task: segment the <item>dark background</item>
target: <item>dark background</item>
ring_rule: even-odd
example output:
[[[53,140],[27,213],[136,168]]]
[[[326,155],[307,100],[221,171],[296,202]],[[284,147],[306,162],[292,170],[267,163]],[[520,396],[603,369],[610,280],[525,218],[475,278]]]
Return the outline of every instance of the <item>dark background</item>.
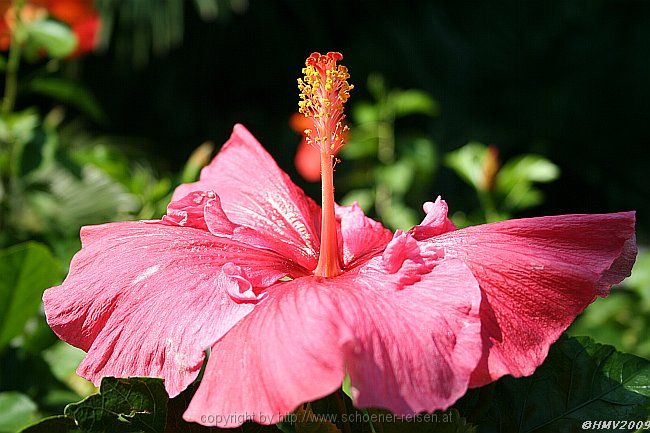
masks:
[[[528,1],[326,1],[252,0],[242,12],[223,11],[212,21],[203,20],[188,1],[183,20],[184,34],[182,43],[145,61],[115,61],[116,57],[128,55],[114,39],[106,52],[83,58],[80,71],[107,111],[109,122],[101,127],[107,133],[144,137],[143,150],[165,168],[178,169],[197,145],[208,139],[222,144],[236,121],[246,125],[290,173],[295,174],[291,161],[299,138],[288,127],[288,117],[298,109],[296,81],[305,58],[311,51],[342,51],[357,88],[350,103],[368,98],[364,84],[369,73],[381,72],[391,87],[424,89],[440,101],[441,115],[426,122],[426,129],[443,153],[475,140],[498,146],[503,158],[528,151],[544,155],[561,167],[561,179],[542,188],[547,192],[546,204],[530,211],[530,215],[638,209],[640,235],[647,238],[650,222],[649,142],[650,138],[650,1],[565,0],[554,2]],[[431,182],[431,194],[443,193],[453,210],[455,194],[466,194],[465,186],[443,168]]]

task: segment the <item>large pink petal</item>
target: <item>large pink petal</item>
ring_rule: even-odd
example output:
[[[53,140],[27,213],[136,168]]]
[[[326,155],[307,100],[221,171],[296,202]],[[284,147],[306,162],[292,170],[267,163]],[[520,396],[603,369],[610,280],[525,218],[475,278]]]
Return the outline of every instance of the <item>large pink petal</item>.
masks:
[[[467,228],[443,234],[424,242],[431,247],[444,250],[445,257],[457,257],[467,264],[479,282],[484,295],[481,310],[485,354],[473,377],[472,386],[480,386],[507,374],[518,376],[530,375],[546,356],[549,347],[569,325],[579,313],[597,297],[607,295],[610,286],[623,280],[630,272],[636,253],[634,234],[635,216],[633,212],[598,215],[570,215],[513,220]]]
[[[241,125],[236,125],[230,138],[212,162],[202,170],[199,182],[179,186],[174,193],[173,201],[179,200],[193,191],[214,191],[220,198],[223,209],[232,222],[251,229],[265,239],[264,246],[293,259],[303,267],[310,270],[316,268],[317,260],[318,238],[320,215],[319,207],[298,188],[280,168],[254,137]]]
[[[82,228],[83,249],[72,260],[70,272],[62,285],[47,290],[44,296],[45,312],[51,328],[64,340],[89,352],[78,371],[83,376],[97,383],[104,376],[150,376],[163,377],[169,394],[176,395],[196,378],[203,359],[203,352],[251,309],[259,294],[253,292],[249,280],[257,287],[267,286],[290,272],[291,263],[272,252],[257,250],[225,238],[214,237],[209,231],[149,222],[124,222]]]
[[[466,391],[471,375],[482,353],[479,315],[480,291],[477,282],[464,264],[456,259],[437,262],[411,261],[409,251],[392,273],[387,270],[381,257],[377,257],[364,266],[335,278],[327,279],[303,277],[269,289],[267,298],[214,345],[203,380],[184,416],[186,420],[225,427],[237,426],[249,419],[265,424],[275,423],[302,403],[324,396],[339,388],[346,372],[350,374],[356,405],[382,407],[404,414],[446,408]],[[404,286],[400,272],[417,272],[420,277]],[[398,247],[390,250],[396,255],[400,254]]]

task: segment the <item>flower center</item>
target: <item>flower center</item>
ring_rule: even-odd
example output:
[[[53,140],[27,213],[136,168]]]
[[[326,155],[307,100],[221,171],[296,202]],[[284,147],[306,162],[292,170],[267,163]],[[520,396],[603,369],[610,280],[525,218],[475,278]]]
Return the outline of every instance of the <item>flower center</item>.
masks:
[[[314,129],[304,130],[308,143],[320,151],[321,178],[322,184],[322,206],[321,241],[318,265],[314,271],[314,275],[325,277],[332,277],[341,273],[340,256],[338,250],[338,244],[334,202],[333,170],[337,151],[344,145],[345,133],[349,128],[342,123],[345,117],[344,106],[349,97],[349,91],[354,87],[347,82],[349,74],[345,66],[336,64],[344,57],[339,53],[331,51],[325,55],[314,53],[309,56],[302,71],[305,76],[297,81],[300,93],[299,112],[313,120]]]

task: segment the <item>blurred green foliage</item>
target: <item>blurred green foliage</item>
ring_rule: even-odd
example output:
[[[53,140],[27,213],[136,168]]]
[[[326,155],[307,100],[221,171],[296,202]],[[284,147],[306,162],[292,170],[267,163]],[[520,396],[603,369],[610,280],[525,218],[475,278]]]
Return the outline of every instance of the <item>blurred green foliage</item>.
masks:
[[[427,93],[413,89],[406,90],[389,89],[381,76],[373,74],[368,81],[369,91],[373,97],[372,101],[361,102],[354,105],[351,111],[352,126],[348,144],[341,150],[341,157],[346,163],[345,175],[341,182],[347,191],[342,200],[343,205],[357,201],[366,212],[377,216],[387,227],[407,230],[418,222],[419,214],[411,207],[412,203],[425,202],[420,186],[430,181],[437,164],[437,157],[435,144],[423,134],[416,131],[398,134],[396,130],[396,123],[403,118],[416,115],[425,116],[435,116],[439,109],[436,101]]]
[[[519,155],[509,160],[501,166],[497,148],[493,146],[489,147],[477,142],[471,142],[466,145],[446,155],[445,160],[447,164],[461,178],[474,189],[479,201],[479,205],[475,212],[468,215],[460,214],[454,215],[454,221],[461,227],[473,224],[503,220],[511,217],[517,213],[532,207],[542,204],[544,197],[543,192],[535,187],[534,183],[545,183],[555,181],[559,176],[559,168],[547,159],[536,154]]]

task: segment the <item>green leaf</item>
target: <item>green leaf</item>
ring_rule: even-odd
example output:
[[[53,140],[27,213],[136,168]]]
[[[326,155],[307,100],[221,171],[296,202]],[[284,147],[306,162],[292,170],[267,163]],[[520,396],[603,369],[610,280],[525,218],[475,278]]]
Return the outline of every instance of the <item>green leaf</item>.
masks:
[[[27,44],[27,51],[34,56],[41,50],[45,50],[51,58],[61,58],[66,57],[73,53],[77,45],[77,39],[73,31],[67,26],[61,23],[51,20],[37,20],[27,25],[26,28],[28,37]]]
[[[379,121],[379,111],[377,106],[367,102],[359,102],[352,107],[351,112],[356,125],[361,126],[375,123]]]
[[[408,158],[404,158],[395,162],[390,165],[377,167],[375,172],[376,182],[378,184],[383,184],[388,186],[393,194],[402,195],[406,194],[409,190],[412,184],[415,172],[414,162]]]
[[[20,431],[19,433],[82,433],[73,419],[64,415],[59,415],[42,419],[36,423],[29,426]]]
[[[43,95],[74,107],[87,115],[93,120],[100,123],[105,121],[107,118],[99,103],[90,90],[77,81],[62,78],[48,77],[38,77],[29,81],[25,87],[25,91],[35,94]]]
[[[0,432],[13,432],[30,423],[35,419],[37,411],[37,406],[30,398],[23,394],[16,392],[4,392],[0,394]]]
[[[348,397],[352,398],[351,381],[351,377],[347,374],[346,374],[343,380],[342,386],[342,390]]]
[[[527,154],[511,159],[499,170],[496,181],[496,192],[503,197],[503,207],[509,211],[516,211],[532,207],[540,204],[543,200],[543,196],[542,192],[534,188],[533,183],[547,183],[557,179],[560,173],[559,168],[554,164],[542,156],[531,154]]]
[[[613,347],[599,344],[587,337],[571,338],[563,337],[552,347],[546,360],[532,376],[518,379],[506,377],[493,384],[477,390],[470,391],[457,405],[470,421],[480,426],[480,432],[557,432],[580,431],[581,423],[586,420],[645,420],[650,414],[650,361],[633,355],[617,352]]]
[[[351,205],[356,202],[357,202],[360,208],[366,213],[370,212],[372,208],[374,203],[374,199],[375,195],[373,190],[367,189],[356,189],[349,192],[345,195],[341,201],[341,204],[347,206]]]
[[[10,142],[13,141],[23,144],[29,142],[34,135],[36,129],[40,122],[40,117],[37,111],[32,108],[16,113],[13,113],[7,116],[0,118],[0,141]]]
[[[353,130],[350,140],[341,150],[341,156],[346,160],[355,160],[372,157],[376,157],[378,149],[378,131],[376,125],[370,125],[370,127],[363,127]]]
[[[423,91],[412,89],[411,90],[399,91],[394,91],[391,93],[390,100],[394,110],[396,118],[414,114],[422,114],[430,116],[436,116],[439,112],[439,107],[437,103],[430,95]]]
[[[69,375],[73,374],[79,364],[85,356],[85,352],[62,341],[61,340],[43,352],[43,359],[47,362],[56,378],[62,381],[65,381]]]
[[[466,145],[454,151],[447,154],[445,158],[445,163],[452,169],[466,182],[476,190],[482,189],[483,167],[483,162],[488,147],[483,144],[478,142],[471,142]]]
[[[55,378],[64,383],[71,389],[75,391],[81,396],[87,396],[97,391],[92,383],[82,378],[76,374],[76,369],[85,356],[85,352],[62,341],[58,341],[42,353],[42,357],[49,366],[51,371]]]
[[[510,159],[500,170],[497,180],[497,190],[506,194],[517,184],[523,182],[531,182],[547,183],[556,180],[559,176],[560,172],[557,166],[547,159],[539,155],[527,154]]]
[[[514,211],[521,210],[536,206],[542,203],[544,199],[542,191],[535,189],[530,183],[524,182],[515,185],[503,199],[501,207],[507,211]]]
[[[47,248],[37,242],[28,242],[0,251],[0,313],[0,351],[14,338],[22,332],[28,319],[37,313],[40,304],[43,291],[57,282],[60,271],[59,266]]]
[[[101,382],[100,393],[91,396],[77,403],[68,405],[65,410],[65,415],[74,419],[82,431],[92,433],[139,432],[152,433],[164,433],[166,423],[168,398],[161,379],[147,378],[138,378],[120,379],[109,377],[104,377]]]
[[[409,159],[414,166],[419,175],[424,176],[423,181],[428,185],[431,181],[430,176],[433,174],[437,167],[438,161],[438,156],[435,143],[428,138],[420,137],[416,137],[404,142],[404,144],[400,146],[405,157]]]

